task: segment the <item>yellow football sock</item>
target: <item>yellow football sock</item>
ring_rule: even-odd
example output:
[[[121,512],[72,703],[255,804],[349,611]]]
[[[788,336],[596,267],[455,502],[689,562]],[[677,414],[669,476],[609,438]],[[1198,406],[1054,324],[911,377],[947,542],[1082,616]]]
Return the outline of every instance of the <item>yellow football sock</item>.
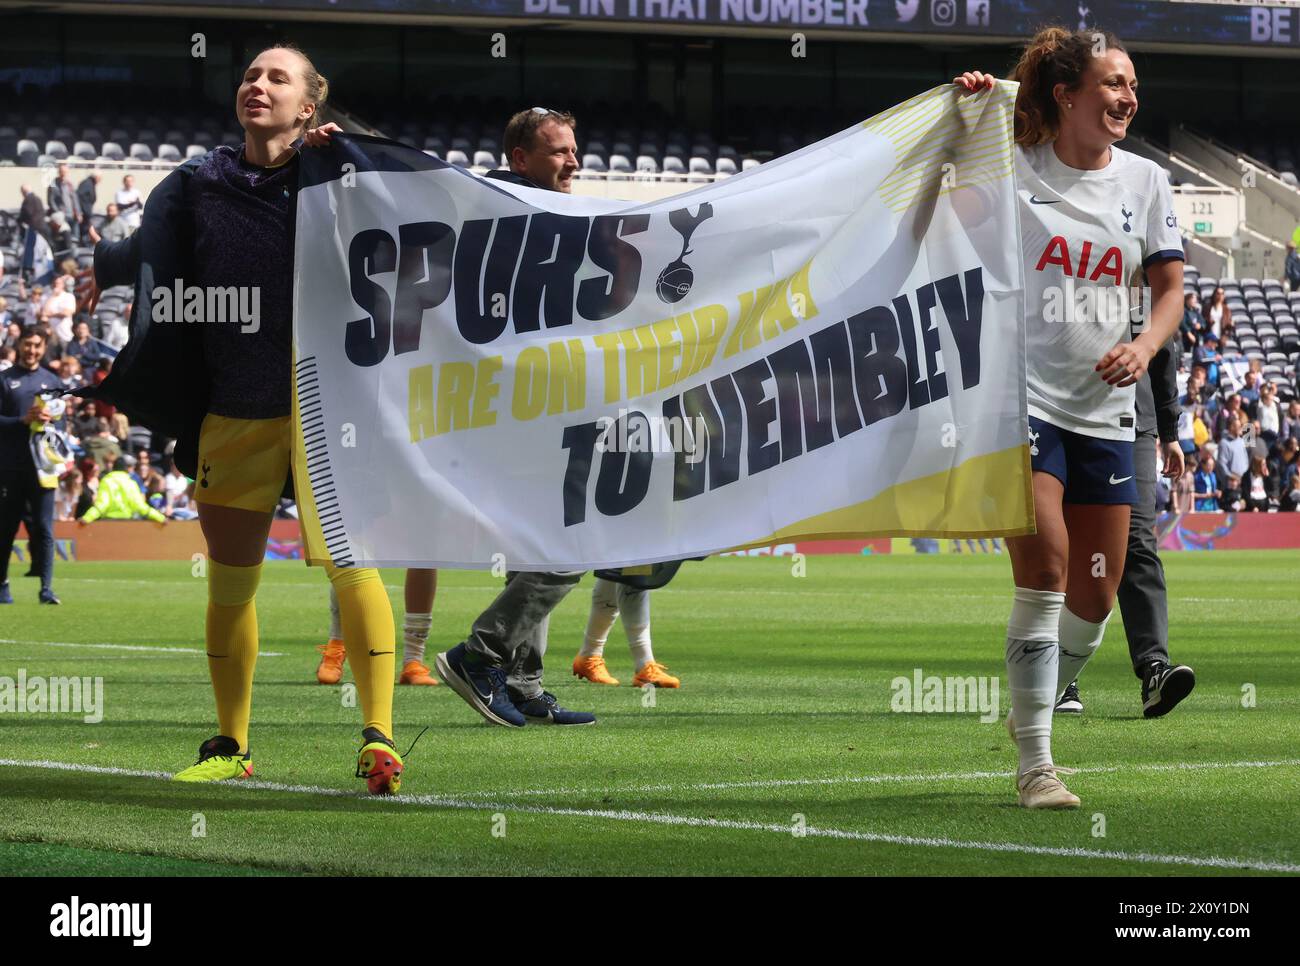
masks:
[[[262,568],[260,564],[249,567],[230,566],[208,559],[209,599],[206,622],[206,646],[209,668],[215,696],[220,733],[238,741],[241,753],[247,752],[253,676],[258,649],[258,634],[255,598]]]
[[[395,656],[395,625],[390,601],[377,570],[372,568],[339,568],[326,563],[327,574],[338,596],[344,642],[360,698],[365,728],[376,728],[389,738],[393,738],[392,715]]]

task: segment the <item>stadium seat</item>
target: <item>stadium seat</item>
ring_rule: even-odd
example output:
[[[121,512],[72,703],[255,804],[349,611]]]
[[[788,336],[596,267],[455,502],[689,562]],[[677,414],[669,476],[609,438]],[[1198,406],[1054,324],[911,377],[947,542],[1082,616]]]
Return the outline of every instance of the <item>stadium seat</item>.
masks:
[[[603,157],[598,154],[592,153],[587,153],[582,156],[582,167],[586,172],[603,173],[608,171],[608,167]]]
[[[736,162],[732,157],[720,156],[717,161],[716,168],[717,174],[722,177],[728,177],[737,174]]]
[[[146,144],[141,142],[132,142],[129,148],[129,155],[132,160],[143,162],[152,162],[154,159],[154,153],[150,147]]]
[[[174,144],[166,143],[159,145],[158,160],[167,162],[178,163],[183,160],[182,156],[178,148]]]
[[[693,182],[704,182],[710,180],[713,173],[713,169],[712,165],[707,158],[697,156],[693,156],[688,160],[689,180]]]
[[[73,156],[79,159],[89,161],[94,161],[97,156],[97,152],[94,146],[90,141],[79,140],[74,143]]]
[[[473,166],[489,169],[495,168],[497,164],[497,160],[494,156],[493,152],[486,150],[476,150],[473,157]]]
[[[45,146],[45,154],[53,157],[59,160],[67,160],[69,152],[64,142],[60,140],[48,140]]]
[[[752,168],[758,167],[761,163],[758,159],[752,158],[745,158],[742,163],[742,170],[749,170]]]
[[[197,143],[192,143],[187,145],[185,155],[186,160],[196,157],[202,156],[208,152],[208,149]]]
[[[615,173],[630,173],[634,170],[631,162],[627,156],[615,153],[611,155],[609,159],[609,171]]]
[[[636,159],[636,169],[638,173],[651,175],[658,174],[659,170],[659,164],[654,157],[646,154],[639,154]]]
[[[456,166],[464,168],[470,167],[470,162],[468,157],[463,150],[457,149],[452,149],[447,152],[445,160],[449,163]]]
[[[37,167],[40,155],[39,148],[33,140],[25,138],[18,141],[16,146],[17,164],[24,167]]]

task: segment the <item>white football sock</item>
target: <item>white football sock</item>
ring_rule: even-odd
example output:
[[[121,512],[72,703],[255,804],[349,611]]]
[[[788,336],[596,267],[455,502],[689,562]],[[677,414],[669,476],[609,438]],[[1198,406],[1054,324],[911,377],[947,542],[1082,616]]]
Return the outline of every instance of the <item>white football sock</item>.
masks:
[[[342,640],[343,636],[342,632],[338,597],[333,585],[331,582],[329,589],[330,615],[330,623],[329,638],[332,640]]]
[[[426,642],[431,626],[431,611],[423,613],[406,613],[404,620],[403,632],[404,650],[404,662],[417,661],[423,663]]]
[[[649,591],[641,590],[624,585],[618,585],[618,603],[634,666],[638,671],[648,663],[654,660],[651,644]]]
[[[583,644],[579,652],[580,657],[602,656],[610,631],[619,615],[618,593],[620,585],[612,581],[597,577],[592,592],[592,601],[588,624]]]
[[[1016,739],[1020,757],[1018,775],[1037,767],[1052,764],[1050,741],[1053,709],[1055,702],[1059,652],[1057,637],[1064,593],[1016,587],[1008,628],[1006,647],[1006,665]]]
[[[1056,695],[1058,701],[1067,686],[1076,679],[1102,642],[1110,614],[1099,623],[1086,622],[1063,605],[1059,619],[1059,664]]]

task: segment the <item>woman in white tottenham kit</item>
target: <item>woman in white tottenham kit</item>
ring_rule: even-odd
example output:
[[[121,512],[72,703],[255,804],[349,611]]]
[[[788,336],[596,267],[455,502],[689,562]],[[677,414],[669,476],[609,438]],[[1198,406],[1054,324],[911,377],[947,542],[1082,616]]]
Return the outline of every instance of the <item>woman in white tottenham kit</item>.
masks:
[[[1133,65],[1119,41],[1108,33],[1042,29],[1026,46],[1012,78],[1020,84],[1015,106],[1016,168],[1025,277],[1027,392],[1037,534],[1007,540],[1016,586],[1005,648],[1012,710],[1006,724],[1019,748],[1017,786],[1020,805],[1031,808],[1073,808],[1081,803],[1058,778],[1050,747],[1053,705],[1101,643],[1124,566],[1131,506],[1137,499],[1133,460],[1134,388],[1156,352],[1178,327],[1182,312],[1183,250],[1167,182],[1156,165],[1112,146],[1124,138],[1139,104]],[[1152,291],[1144,320],[1114,309],[1117,294],[1126,296],[1145,281]],[[953,81],[969,92],[992,88],[994,77],[971,71]],[[1083,312],[1059,313],[1065,303],[1084,306]]]

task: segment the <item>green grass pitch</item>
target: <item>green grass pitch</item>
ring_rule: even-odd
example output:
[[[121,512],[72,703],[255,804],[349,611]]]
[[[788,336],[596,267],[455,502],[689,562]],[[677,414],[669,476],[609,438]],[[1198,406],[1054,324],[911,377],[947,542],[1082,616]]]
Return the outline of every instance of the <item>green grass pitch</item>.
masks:
[[[595,728],[509,730],[487,726],[448,688],[397,688],[395,711],[400,747],[430,726],[412,755],[400,800],[368,800],[352,773],[360,719],[339,688],[315,684],[316,645],[327,636],[325,575],[296,563],[267,564],[258,601],[262,637],[253,708],[254,783],[179,787],[164,778],[188,764],[216,727],[202,644],[205,587],[186,563],[60,563],[55,576],[63,607],[38,608],[35,581],[12,577],[17,604],[0,609],[0,675],[103,676],[104,721],[90,725],[74,714],[0,714],[0,872],[87,875],[372,874],[1059,874],[1080,875],[1293,874],[1300,870],[1300,633],[1300,551],[1168,554],[1173,657],[1197,669],[1194,695],[1164,720],[1144,721],[1118,614],[1081,684],[1086,714],[1055,721],[1056,761],[1081,770],[1066,781],[1084,800],[1077,812],[1031,813],[1014,806],[1012,747],[1002,727],[971,714],[891,712],[895,677],[1000,675],[1011,582],[1006,556],[809,557],[801,578],[787,559],[721,558],[686,565],[672,586],[652,596],[654,648],[685,686],[649,697],[633,687],[623,631],[616,625],[606,652],[618,689],[577,682],[568,670],[585,628],[591,577],[569,596],[551,622],[548,684],[565,705],[598,713]],[[446,572],[441,576],[429,656],[458,642],[499,584],[486,574]],[[386,580],[400,620],[401,572],[385,571]]]

